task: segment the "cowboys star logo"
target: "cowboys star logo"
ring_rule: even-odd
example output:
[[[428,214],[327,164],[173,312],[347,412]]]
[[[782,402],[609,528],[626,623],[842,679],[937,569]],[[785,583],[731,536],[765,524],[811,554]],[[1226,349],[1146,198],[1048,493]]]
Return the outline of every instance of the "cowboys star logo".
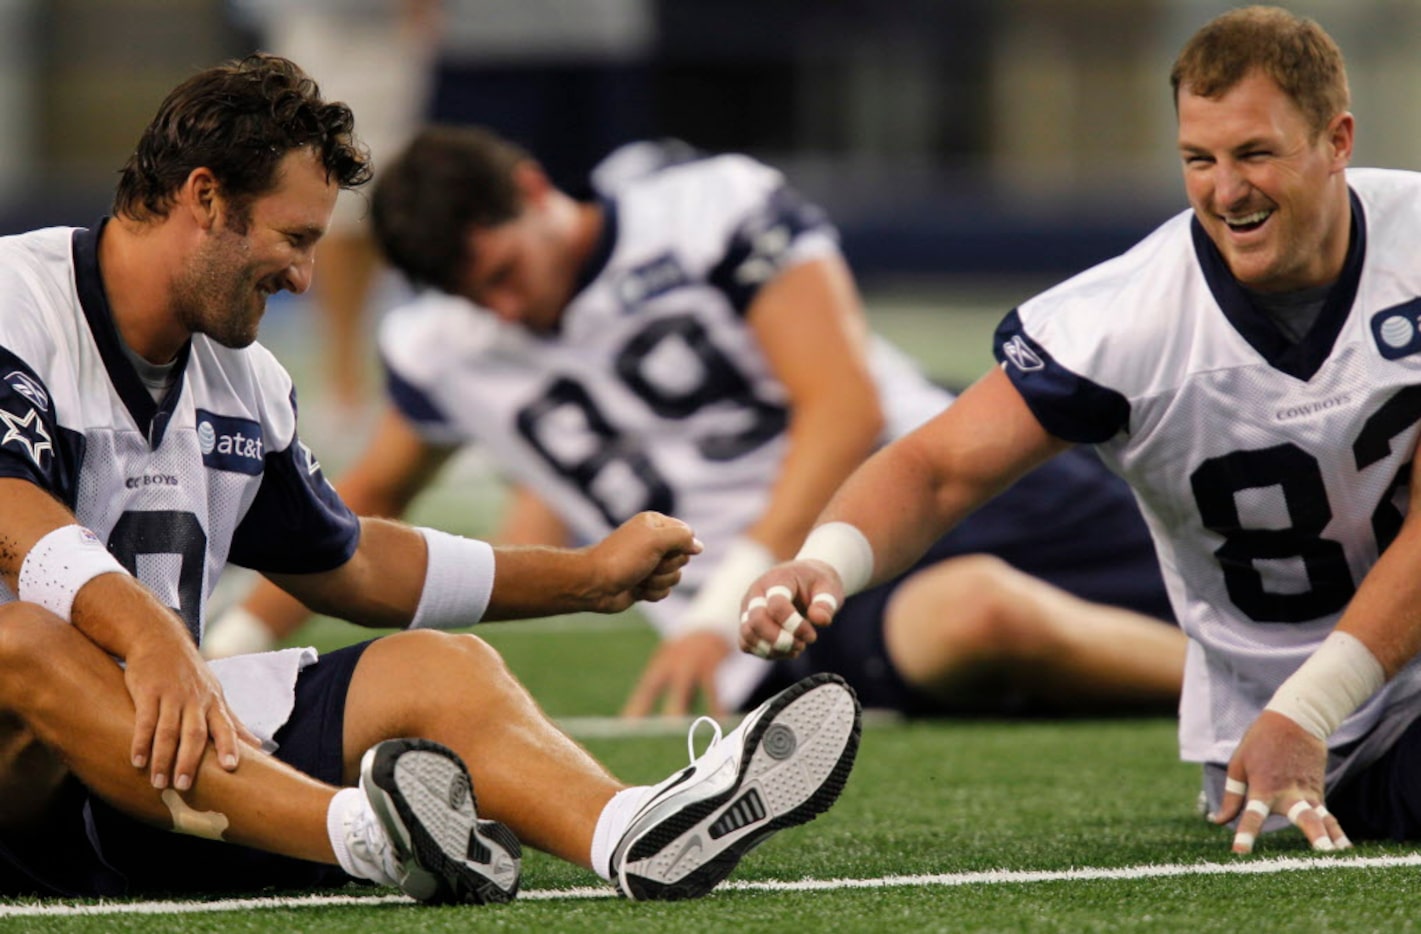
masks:
[[[14,442],[24,447],[30,458],[37,466],[42,466],[42,455],[46,453],[53,455],[52,441],[37,411],[32,409],[23,419],[4,409],[0,409],[0,417],[7,429],[0,441],[0,447],[9,446]]]

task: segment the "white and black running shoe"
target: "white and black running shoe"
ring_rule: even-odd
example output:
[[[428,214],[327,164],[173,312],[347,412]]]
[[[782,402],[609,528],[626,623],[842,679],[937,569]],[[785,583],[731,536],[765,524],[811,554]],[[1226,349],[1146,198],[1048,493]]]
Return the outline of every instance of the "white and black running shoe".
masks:
[[[745,854],[779,830],[807,822],[829,808],[842,791],[855,759],[861,732],[861,709],[853,691],[838,675],[818,674],[796,683],[748,714],[737,728],[722,738],[719,726],[705,717],[691,726],[689,747],[700,722],[709,721],[716,731],[712,744],[698,759],[691,747],[691,765],[654,788],[615,847],[610,860],[610,875],[620,893],[633,900],[676,900],[703,896],[729,875]]]
[[[442,745],[423,739],[390,739],[367,750],[361,762],[360,785],[393,848],[396,880],[404,892],[426,904],[510,902],[518,892],[521,870],[521,846],[511,830],[500,822],[478,819],[474,794],[468,772],[459,756]]]

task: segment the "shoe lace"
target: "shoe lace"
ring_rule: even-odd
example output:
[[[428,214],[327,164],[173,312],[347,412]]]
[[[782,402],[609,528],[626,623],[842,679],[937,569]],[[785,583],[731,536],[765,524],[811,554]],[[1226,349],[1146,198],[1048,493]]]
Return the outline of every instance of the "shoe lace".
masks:
[[[690,725],[687,736],[687,745],[689,760],[694,764],[699,757],[695,751],[695,737],[699,727],[704,723],[711,727],[713,736],[702,755],[708,753],[718,745],[723,738],[722,728],[716,720],[708,716],[700,716]]]
[[[372,870],[381,872],[388,878],[372,880],[392,885],[397,884],[398,879],[396,858],[385,831],[372,812],[364,808],[357,808],[349,818],[347,839],[349,847],[355,856],[369,865]]]

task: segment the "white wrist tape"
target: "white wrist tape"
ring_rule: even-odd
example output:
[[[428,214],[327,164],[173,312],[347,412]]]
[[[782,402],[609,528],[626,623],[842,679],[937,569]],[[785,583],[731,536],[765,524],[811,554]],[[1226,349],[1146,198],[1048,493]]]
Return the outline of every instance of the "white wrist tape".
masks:
[[[683,623],[677,630],[677,635],[703,631],[717,632],[733,645],[738,644],[741,602],[750,585],[776,562],[769,549],[753,539],[741,537],[731,543],[688,607]]]
[[[408,628],[450,629],[471,626],[479,621],[487,608],[492,592],[495,571],[494,550],[488,543],[426,528],[417,528],[427,543],[427,567],[424,585],[414,617]]]
[[[1284,715],[1324,742],[1336,730],[1343,720],[1380,689],[1386,680],[1384,669],[1364,643],[1348,633],[1333,631],[1302,666],[1279,687],[1265,708]]]
[[[815,528],[806,539],[794,560],[818,560],[829,564],[840,576],[846,596],[862,590],[871,579],[874,568],[874,557],[871,544],[858,528],[846,522],[830,522]]]
[[[128,571],[107,549],[92,531],[76,523],[52,530],[35,543],[23,561],[18,579],[18,596],[21,600],[41,605],[67,621],[71,618],[73,601],[79,590],[94,577],[113,572],[128,575]]]

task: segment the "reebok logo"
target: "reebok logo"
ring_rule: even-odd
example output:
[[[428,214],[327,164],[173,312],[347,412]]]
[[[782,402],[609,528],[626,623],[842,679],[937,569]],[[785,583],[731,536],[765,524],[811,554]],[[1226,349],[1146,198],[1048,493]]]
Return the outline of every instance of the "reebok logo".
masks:
[[[25,397],[41,411],[47,411],[49,406],[48,394],[42,384],[23,371],[15,370],[7,374],[4,378],[14,391]]]
[[[1030,347],[1023,336],[1018,334],[1005,343],[1002,348],[1003,353],[1009,362],[1024,372],[1029,372],[1044,369],[1045,365],[1043,361]]]
[[[264,445],[260,423],[248,419],[221,416],[199,409],[196,414],[198,442],[204,465],[210,468],[256,476],[262,472],[264,461]]]

